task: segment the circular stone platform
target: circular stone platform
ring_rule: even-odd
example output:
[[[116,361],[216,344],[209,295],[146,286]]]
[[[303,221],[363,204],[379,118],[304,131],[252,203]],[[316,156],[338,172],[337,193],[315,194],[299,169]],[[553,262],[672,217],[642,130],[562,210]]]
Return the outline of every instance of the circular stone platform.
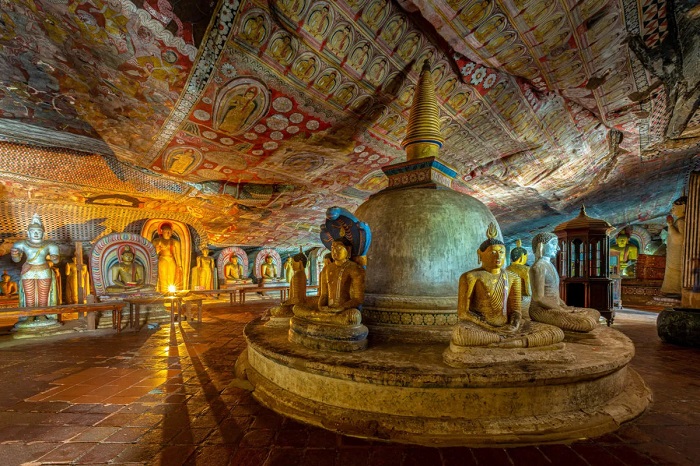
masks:
[[[415,345],[389,342],[370,343],[368,350],[354,353],[336,353],[311,350],[288,342],[287,329],[264,327],[263,320],[257,319],[247,324],[244,333],[249,345],[237,363],[237,374],[244,373],[254,388],[254,396],[262,404],[283,415],[350,436],[432,446],[472,446],[517,445],[565,442],[600,435],[617,429],[622,422],[629,421],[643,412],[650,400],[650,391],[636,372],[627,366],[635,351],[632,342],[620,332],[602,326],[591,333],[590,337],[567,343],[565,350],[575,360],[567,363],[513,363],[466,369],[452,368],[443,363],[442,354],[448,344]]]

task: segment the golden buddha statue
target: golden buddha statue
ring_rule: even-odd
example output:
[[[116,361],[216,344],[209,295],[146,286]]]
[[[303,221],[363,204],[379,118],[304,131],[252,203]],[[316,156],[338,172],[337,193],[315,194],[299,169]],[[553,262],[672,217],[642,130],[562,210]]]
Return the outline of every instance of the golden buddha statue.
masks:
[[[2,280],[0,283],[0,289],[2,296],[9,297],[9,296],[18,294],[18,286],[16,282],[11,281],[11,276],[4,269],[2,276]]]
[[[284,276],[285,280],[288,284],[292,282],[292,278],[295,272],[293,264],[294,260],[293,260],[292,256],[289,256],[285,262],[283,267],[284,271]]]
[[[486,241],[482,243],[477,251],[482,267],[464,273],[460,278],[458,293],[458,315],[459,321],[452,335],[451,348],[480,346],[508,348],[522,348],[554,345],[564,340],[564,335],[560,328],[522,319],[521,310],[521,280],[518,275],[502,268],[505,262],[506,249],[504,243],[496,238],[497,234],[496,226],[491,222],[488,229]]]
[[[196,262],[196,266],[192,268],[191,275],[191,289],[196,290],[210,290],[215,289],[215,262],[213,258],[209,256],[210,250],[206,247],[202,249],[202,255],[197,257]]]
[[[263,281],[267,279],[277,279],[277,271],[276,266],[274,263],[273,257],[271,255],[267,255],[264,260],[264,261],[261,265],[261,277]]]
[[[532,248],[535,253],[536,261],[530,269],[530,278],[532,290],[532,299],[530,307],[530,318],[535,321],[551,324],[568,331],[581,332],[588,332],[597,328],[600,313],[594,309],[573,307],[566,305],[560,297],[559,292],[559,276],[556,269],[551,261],[559,249],[557,236],[551,233],[546,232],[537,234],[532,241]]]
[[[354,261],[350,260],[350,252],[346,243],[341,240],[336,240],[332,242],[331,251],[333,262],[325,266],[321,274],[320,281],[318,305],[316,309],[310,308],[301,304],[295,305],[293,309],[294,315],[310,321],[341,325],[359,325],[361,321],[361,315],[359,309],[364,299],[365,280],[365,270]]]
[[[241,281],[246,279],[242,264],[239,263],[239,259],[236,254],[232,254],[224,267],[224,276],[227,283],[232,282],[236,282]]]
[[[634,276],[634,265],[638,257],[638,250],[637,246],[629,242],[629,235],[623,230],[616,236],[616,244],[610,247],[610,251],[619,251],[619,265],[620,275],[627,277]]]
[[[510,265],[506,269],[516,274],[521,279],[521,306],[522,314],[525,318],[529,318],[529,308],[531,300],[531,290],[529,274],[530,267],[526,265],[528,258],[527,250],[523,248],[521,240],[516,240],[516,247],[512,250],[510,255],[511,261]]]
[[[90,291],[90,276],[88,266],[82,263],[82,269],[78,272],[77,262],[77,258],[74,256],[71,261],[66,264],[65,272],[67,281],[66,286],[66,304],[78,304],[78,285],[80,281],[83,292],[83,304]]]
[[[305,270],[308,260],[305,254],[301,252],[288,258],[287,262],[291,263],[292,273],[290,280],[289,298],[283,303],[270,309],[271,319],[274,325],[274,318],[284,318],[283,325],[288,325],[288,319],[293,316],[293,309],[295,305],[304,305],[307,299],[306,292],[306,275]]]
[[[140,290],[145,287],[145,273],[143,265],[135,261],[135,255],[130,246],[124,246],[120,252],[118,263],[113,265],[109,268],[109,276],[113,284],[106,287],[107,292],[114,293]]]
[[[671,213],[667,216],[666,220],[668,228],[666,243],[667,251],[664,278],[660,291],[664,295],[672,297],[680,297],[682,285],[683,255],[685,236],[685,212],[687,200],[687,196],[683,196],[673,202],[671,209]]]
[[[178,289],[182,289],[182,283],[181,248],[180,241],[173,237],[173,229],[171,223],[165,222],[160,225],[159,231],[160,236],[152,241],[158,255],[158,280],[157,291],[164,293],[168,293],[170,285],[175,285]]]

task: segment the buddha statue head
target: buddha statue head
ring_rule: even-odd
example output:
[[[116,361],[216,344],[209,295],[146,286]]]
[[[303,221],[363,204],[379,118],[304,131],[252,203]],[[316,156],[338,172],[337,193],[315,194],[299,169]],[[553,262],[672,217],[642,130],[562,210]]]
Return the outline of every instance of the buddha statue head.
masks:
[[[6,270],[4,270],[2,276],[2,282],[7,283],[11,280],[11,276],[8,274]]]
[[[163,222],[160,226],[159,228],[159,232],[162,237],[167,240],[171,238],[173,233],[173,228],[171,223],[167,222]]]
[[[671,210],[671,214],[676,218],[681,218],[685,217],[685,212],[687,200],[687,196],[682,196],[674,201]]]
[[[616,240],[616,245],[620,248],[622,248],[626,247],[629,242],[629,236],[623,231],[617,235]]]
[[[345,238],[334,240],[331,246],[331,255],[333,262],[343,262],[347,260],[350,256],[350,250],[351,246]]]
[[[32,216],[32,220],[27,229],[28,237],[28,242],[34,244],[40,244],[43,240],[45,230],[44,229],[43,224],[38,214],[36,213]]]
[[[487,238],[480,246],[477,251],[480,263],[485,270],[494,271],[502,268],[505,263],[506,251],[505,244],[497,238],[498,231],[494,223],[490,223],[487,232]]]
[[[238,265],[239,260],[237,255],[236,254],[232,254],[229,259],[229,262],[234,265]]]
[[[522,247],[522,240],[516,240],[516,247],[512,249],[510,255],[511,263],[513,264],[526,265],[528,257],[528,253],[526,249]]]
[[[532,248],[537,259],[544,257],[553,258],[559,249],[557,236],[554,233],[547,232],[536,234],[532,241]]]
[[[308,260],[305,254],[301,252],[289,257],[292,261],[292,266],[295,273],[304,270],[306,266]]]
[[[133,262],[134,258],[134,253],[130,246],[127,245],[122,248],[119,254],[119,262],[126,264],[130,264]]]
[[[208,257],[210,252],[210,250],[206,247],[201,250],[202,254],[204,257]]]

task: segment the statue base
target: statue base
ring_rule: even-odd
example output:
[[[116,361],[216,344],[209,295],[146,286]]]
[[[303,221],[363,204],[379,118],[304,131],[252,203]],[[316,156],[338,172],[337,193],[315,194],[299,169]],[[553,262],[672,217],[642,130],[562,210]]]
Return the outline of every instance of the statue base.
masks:
[[[654,296],[652,300],[648,302],[648,304],[657,306],[668,307],[679,307],[681,304],[680,294],[678,297],[673,296],[660,295]]]
[[[369,329],[371,333],[373,341],[401,341],[410,343],[449,342],[454,326],[458,322],[457,309],[457,297],[429,297],[365,294],[365,299],[362,311],[362,320]]]
[[[443,360],[448,366],[459,368],[472,368],[485,367],[496,364],[531,363],[557,363],[572,362],[576,359],[575,355],[566,350],[563,343],[548,346],[529,348],[515,348],[511,349],[505,348],[471,347],[458,346],[452,343],[443,353]]]
[[[248,346],[236,362],[236,374],[246,378],[253,388],[253,396],[263,405],[285,416],[349,436],[429,446],[506,446],[575,441],[608,433],[640,415],[650,402],[651,393],[637,373],[627,365],[635,353],[633,343],[621,332],[602,326],[594,330],[595,344],[566,343],[566,352],[575,356],[575,361],[521,363],[515,360],[480,368],[451,368],[441,358],[447,342],[420,345],[397,342],[374,343],[366,351],[330,354],[291,343],[284,329],[265,328],[261,319],[255,319],[243,329]]]
[[[659,336],[664,342],[669,343],[686,346],[700,347],[700,309],[690,308],[673,308],[675,309],[661,311],[657,318],[657,332]]]
[[[37,338],[50,336],[65,333],[72,333],[74,329],[65,329],[63,324],[55,319],[57,318],[49,318],[46,316],[40,316],[36,317],[30,317],[24,320],[21,320],[15,324],[11,331],[14,339]]]
[[[358,351],[366,349],[368,331],[367,327],[361,324],[358,325],[346,326],[314,322],[298,317],[293,317],[289,322],[289,327],[288,338],[290,342],[312,349],[325,351],[348,352]]]
[[[294,317],[293,310],[294,305],[287,305],[281,304],[281,305],[272,307],[268,311],[270,315],[268,322],[264,325],[267,327],[280,327],[289,328],[290,324],[290,319]]]

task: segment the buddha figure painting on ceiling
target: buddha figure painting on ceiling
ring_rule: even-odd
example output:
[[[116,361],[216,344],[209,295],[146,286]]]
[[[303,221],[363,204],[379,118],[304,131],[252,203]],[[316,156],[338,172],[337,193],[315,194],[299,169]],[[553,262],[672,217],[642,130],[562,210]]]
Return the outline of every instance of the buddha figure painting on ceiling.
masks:
[[[481,264],[480,268],[464,273],[459,279],[458,304],[458,314],[459,322],[455,328],[451,342],[451,348],[478,346],[512,348],[522,348],[553,345],[560,342],[565,338],[563,332],[555,326],[529,321],[521,317],[521,279],[517,274],[504,269],[506,248],[502,241],[498,239],[496,226],[491,222],[487,232],[487,239],[482,243],[477,251]]]
[[[226,102],[226,109],[223,114],[217,129],[230,134],[237,134],[245,130],[253,124],[262,111],[258,88],[254,86],[249,86],[244,89],[238,89],[230,91],[232,95]]]
[[[532,240],[532,248],[537,259],[530,269],[530,279],[532,290],[532,299],[530,309],[531,320],[554,325],[566,331],[583,332],[588,332],[597,328],[600,314],[597,310],[593,309],[573,307],[566,305],[560,297],[559,290],[559,278],[556,268],[551,262],[559,249],[557,236],[552,233],[538,233]]]
[[[255,44],[261,44],[264,38],[265,38],[266,32],[265,20],[262,14],[250,15],[245,21],[243,26],[243,30],[240,35],[240,37],[249,42]]]
[[[383,29],[380,35],[382,39],[390,45],[392,45],[396,43],[403,32],[405,25],[405,18],[401,15],[397,15],[392,18]]]
[[[323,6],[312,11],[305,26],[305,27],[311,34],[313,36],[318,39],[322,38],[328,30],[330,23],[330,13],[328,4]]]
[[[269,54],[281,64],[285,66],[290,63],[294,55],[294,50],[292,47],[292,38],[288,35],[284,34],[282,35],[278,35],[272,42],[269,49]]]
[[[342,56],[346,52],[348,47],[350,44],[352,36],[350,27],[346,24],[335,29],[331,36],[327,46],[331,51],[335,52],[338,56]]]

